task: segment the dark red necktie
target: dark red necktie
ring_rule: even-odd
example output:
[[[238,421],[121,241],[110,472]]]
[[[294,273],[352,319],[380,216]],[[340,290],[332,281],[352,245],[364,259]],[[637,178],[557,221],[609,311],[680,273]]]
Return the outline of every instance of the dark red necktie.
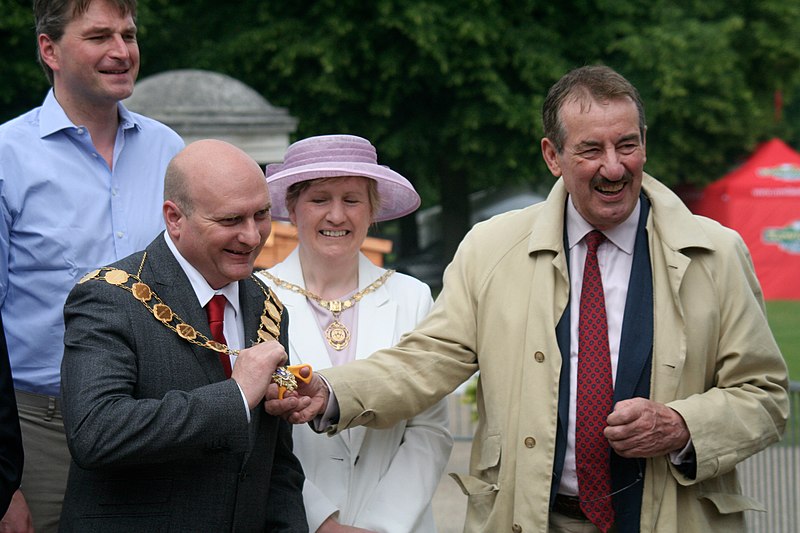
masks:
[[[206,311],[208,318],[211,333],[214,340],[222,344],[227,344],[224,334],[224,311],[227,300],[224,295],[214,295],[206,306]],[[232,370],[229,353],[219,353],[219,358],[227,378],[231,378]]]
[[[611,499],[610,450],[609,444],[603,433],[606,423],[606,418],[611,411],[613,398],[613,389],[606,309],[601,276],[597,258],[597,250],[600,244],[605,241],[605,235],[595,230],[586,235],[587,251],[580,303],[578,369],[576,403],[575,440],[576,465],[581,509],[590,521],[606,533],[614,523],[614,512]]]

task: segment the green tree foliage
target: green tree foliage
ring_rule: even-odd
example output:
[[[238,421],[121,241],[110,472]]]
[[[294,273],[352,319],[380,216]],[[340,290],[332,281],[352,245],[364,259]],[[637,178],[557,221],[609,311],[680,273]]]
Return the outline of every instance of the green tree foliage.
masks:
[[[345,131],[369,137],[377,146],[384,162],[411,178],[427,203],[442,202],[445,217],[446,253],[451,253],[467,226],[467,194],[486,187],[524,181],[549,185],[553,181],[541,160],[538,143],[542,135],[540,109],[547,90],[567,69],[586,64],[607,63],[633,81],[645,100],[648,123],[648,171],[671,185],[685,182],[702,184],[717,178],[762,141],[777,134],[800,148],[800,31],[800,0],[647,0],[573,0],[565,3],[540,0],[327,0],[296,2],[190,0],[140,0],[139,16],[142,75],[175,68],[202,68],[228,73],[253,87],[274,104],[288,107],[300,120],[297,137]],[[12,72],[13,83],[0,83],[0,114],[5,118],[33,93],[40,99],[38,71],[28,50],[33,42],[23,4],[2,0],[0,62],[2,79]],[[784,121],[776,123],[774,109],[775,91],[781,91],[785,105]]]
[[[36,43],[31,1],[13,0],[0,0],[0,123],[41,103],[48,87],[47,79],[36,61]]]

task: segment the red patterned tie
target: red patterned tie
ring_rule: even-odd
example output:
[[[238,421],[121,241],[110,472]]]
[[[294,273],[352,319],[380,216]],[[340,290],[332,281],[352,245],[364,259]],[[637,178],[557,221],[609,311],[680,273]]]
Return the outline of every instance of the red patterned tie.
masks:
[[[581,509],[590,521],[606,533],[614,523],[614,512],[611,499],[610,450],[608,442],[603,433],[606,423],[606,418],[612,409],[613,388],[606,312],[603,288],[597,257],[597,248],[606,239],[601,232],[594,230],[586,235],[587,250],[580,304],[578,372],[577,384],[575,434],[576,465]]]
[[[224,295],[214,295],[206,306],[206,311],[208,318],[209,324],[213,339],[218,342],[223,344],[227,344],[223,331],[224,311],[227,300]],[[230,356],[226,353],[219,353],[219,358],[227,378],[231,378],[232,370]]]

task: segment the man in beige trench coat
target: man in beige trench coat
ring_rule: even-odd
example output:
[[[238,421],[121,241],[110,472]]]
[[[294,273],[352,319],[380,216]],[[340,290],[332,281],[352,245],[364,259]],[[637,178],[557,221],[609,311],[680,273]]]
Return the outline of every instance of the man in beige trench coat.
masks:
[[[465,532],[615,531],[620,532],[696,533],[744,531],[744,511],[764,507],[741,493],[735,465],[780,439],[788,413],[786,366],[768,326],[761,292],[748,251],[739,235],[713,221],[693,215],[670,190],[642,170],[646,159],[644,109],[637,91],[628,81],[608,67],[583,67],[568,73],[551,88],[543,108],[545,138],[541,142],[543,156],[557,181],[545,202],[479,223],[467,234],[445,274],[443,290],[429,316],[396,345],[367,359],[321,372],[328,386],[317,377],[295,397],[269,400],[267,410],[299,423],[315,419],[317,427],[335,432],[357,425],[384,428],[426,409],[480,369],[477,403],[479,417],[468,474],[457,479],[469,498]],[[584,456],[596,453],[575,440],[578,397],[599,387],[578,386],[578,369],[588,347],[580,341],[580,299],[589,232],[602,231],[602,242],[596,252],[607,314],[607,355],[613,371],[613,403],[600,431],[611,485],[603,491],[578,479]],[[599,520],[596,508],[608,504],[604,520]]]

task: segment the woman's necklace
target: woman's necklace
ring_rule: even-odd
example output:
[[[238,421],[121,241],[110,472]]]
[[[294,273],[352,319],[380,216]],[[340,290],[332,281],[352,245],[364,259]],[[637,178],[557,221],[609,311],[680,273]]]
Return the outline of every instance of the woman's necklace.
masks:
[[[276,277],[265,270],[259,272],[279,286],[300,294],[315,301],[322,307],[332,313],[334,319],[327,327],[324,333],[326,340],[330,346],[339,351],[347,347],[350,341],[350,332],[344,324],[339,321],[339,316],[343,311],[353,307],[366,295],[378,289],[396,271],[388,270],[380,277],[368,286],[351,297],[345,300],[327,300],[299,286]]]

